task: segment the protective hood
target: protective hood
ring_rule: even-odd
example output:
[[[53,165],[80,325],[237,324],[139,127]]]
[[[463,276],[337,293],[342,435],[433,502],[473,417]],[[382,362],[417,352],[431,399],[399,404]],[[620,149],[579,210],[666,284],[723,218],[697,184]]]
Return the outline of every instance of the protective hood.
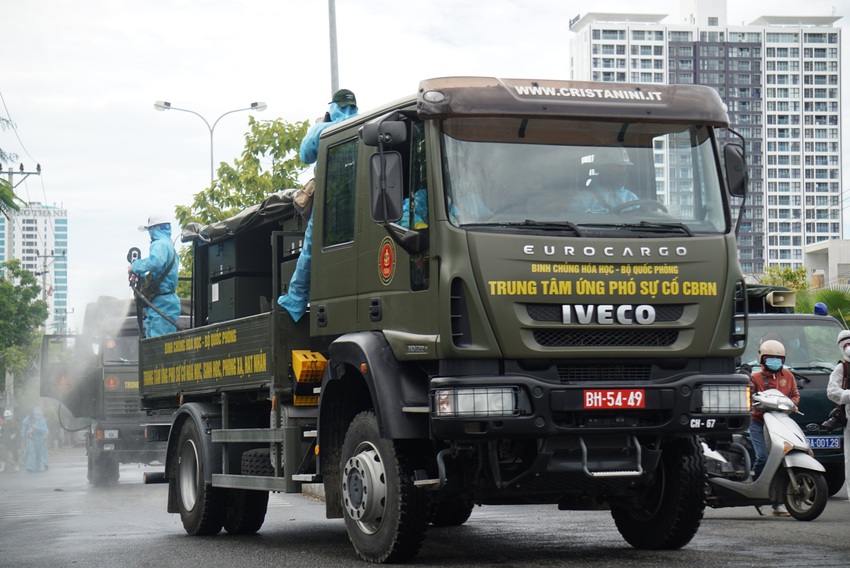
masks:
[[[149,229],[149,233],[152,241],[165,239],[171,242],[171,229],[170,225],[158,225]]]
[[[345,107],[340,107],[335,103],[331,103],[329,106],[329,114],[331,119],[331,123],[337,123],[357,115],[359,110],[356,106],[352,105]]]

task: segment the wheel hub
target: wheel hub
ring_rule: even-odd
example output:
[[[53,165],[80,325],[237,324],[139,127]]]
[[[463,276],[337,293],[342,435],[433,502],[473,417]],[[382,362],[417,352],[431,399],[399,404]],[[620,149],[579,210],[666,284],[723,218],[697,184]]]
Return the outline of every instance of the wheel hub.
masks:
[[[377,530],[383,519],[386,507],[386,475],[381,458],[375,447],[367,442],[358,447],[355,455],[348,459],[344,466],[342,487],[344,507],[348,515],[355,520],[364,532],[371,534]]]

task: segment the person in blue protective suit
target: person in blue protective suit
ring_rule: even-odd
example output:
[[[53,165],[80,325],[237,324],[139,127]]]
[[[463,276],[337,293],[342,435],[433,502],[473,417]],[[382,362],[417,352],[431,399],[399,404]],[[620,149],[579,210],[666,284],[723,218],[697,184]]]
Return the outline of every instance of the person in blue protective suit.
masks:
[[[49,461],[47,447],[48,426],[40,407],[34,407],[22,423],[22,434],[25,440],[25,465],[28,472],[38,472],[47,470],[49,466]]]
[[[178,282],[179,260],[172,242],[170,221],[164,215],[151,215],[146,225],[139,227],[140,231],[148,231],[151,241],[148,257],[136,260],[129,266],[129,271],[142,277],[149,272],[154,282],[160,282],[152,298],[147,298],[153,307],[145,306],[145,337],[154,337],[175,332],[177,327],[169,321],[177,322],[180,314],[181,305],[175,290]]]
[[[598,150],[593,156],[591,164],[593,168],[593,173],[587,181],[587,188],[579,193],[570,205],[570,210],[577,212],[606,213],[620,205],[638,200],[638,196],[632,191],[625,187],[628,176],[628,168],[633,165],[625,149],[612,147]],[[632,208],[624,208],[626,212]]]
[[[312,211],[305,230],[303,246],[286,294],[278,297],[278,304],[289,312],[294,321],[299,321],[306,311],[309,298],[312,242]],[[323,121],[313,125],[302,141],[299,154],[302,161],[307,164],[315,163],[318,158],[318,147],[320,135],[327,127],[357,115],[358,109],[354,93],[346,89],[340,89],[333,96],[328,110]]]

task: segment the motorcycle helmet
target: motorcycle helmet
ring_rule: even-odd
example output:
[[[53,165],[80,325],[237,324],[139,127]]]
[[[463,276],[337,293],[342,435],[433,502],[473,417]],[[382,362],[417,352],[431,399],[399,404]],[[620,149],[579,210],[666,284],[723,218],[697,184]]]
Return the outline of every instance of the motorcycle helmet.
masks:
[[[838,335],[837,342],[839,347],[843,348],[844,344],[850,340],[850,330],[842,330]]]
[[[784,345],[779,341],[771,339],[763,342],[759,347],[759,363],[763,364],[766,357],[778,357],[784,362],[786,355],[786,351]]]

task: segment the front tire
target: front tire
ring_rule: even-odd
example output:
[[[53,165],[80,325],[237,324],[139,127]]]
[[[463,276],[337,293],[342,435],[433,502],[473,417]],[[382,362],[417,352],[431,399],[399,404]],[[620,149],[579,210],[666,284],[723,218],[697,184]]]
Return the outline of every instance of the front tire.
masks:
[[[792,472],[796,480],[796,486],[792,481],[790,476],[787,477],[784,493],[784,501],[787,509],[791,516],[800,521],[810,521],[816,519],[824,511],[828,498],[828,489],[826,480],[820,472],[797,468],[792,468]]]
[[[190,419],[185,422],[179,436],[177,447],[177,460],[175,480],[179,513],[185,530],[189,535],[214,535],[220,532],[224,519],[224,492],[205,483],[204,461],[202,440],[194,421]]]
[[[696,439],[678,439],[663,447],[661,462],[653,474],[654,478],[639,505],[625,506],[612,503],[611,512],[618,530],[627,542],[635,548],[647,550],[667,550],[680,548],[687,544],[696,533],[702,519],[705,506],[704,488],[706,475],[702,452]]]
[[[418,459],[427,454],[423,447],[411,441],[398,442],[381,438],[375,414],[371,411],[359,413],[352,421],[346,434],[341,453],[342,495],[345,523],[350,540],[361,559],[376,563],[388,563],[403,562],[415,557],[424,541],[430,518],[430,496],[424,491],[414,487],[414,473]]]

